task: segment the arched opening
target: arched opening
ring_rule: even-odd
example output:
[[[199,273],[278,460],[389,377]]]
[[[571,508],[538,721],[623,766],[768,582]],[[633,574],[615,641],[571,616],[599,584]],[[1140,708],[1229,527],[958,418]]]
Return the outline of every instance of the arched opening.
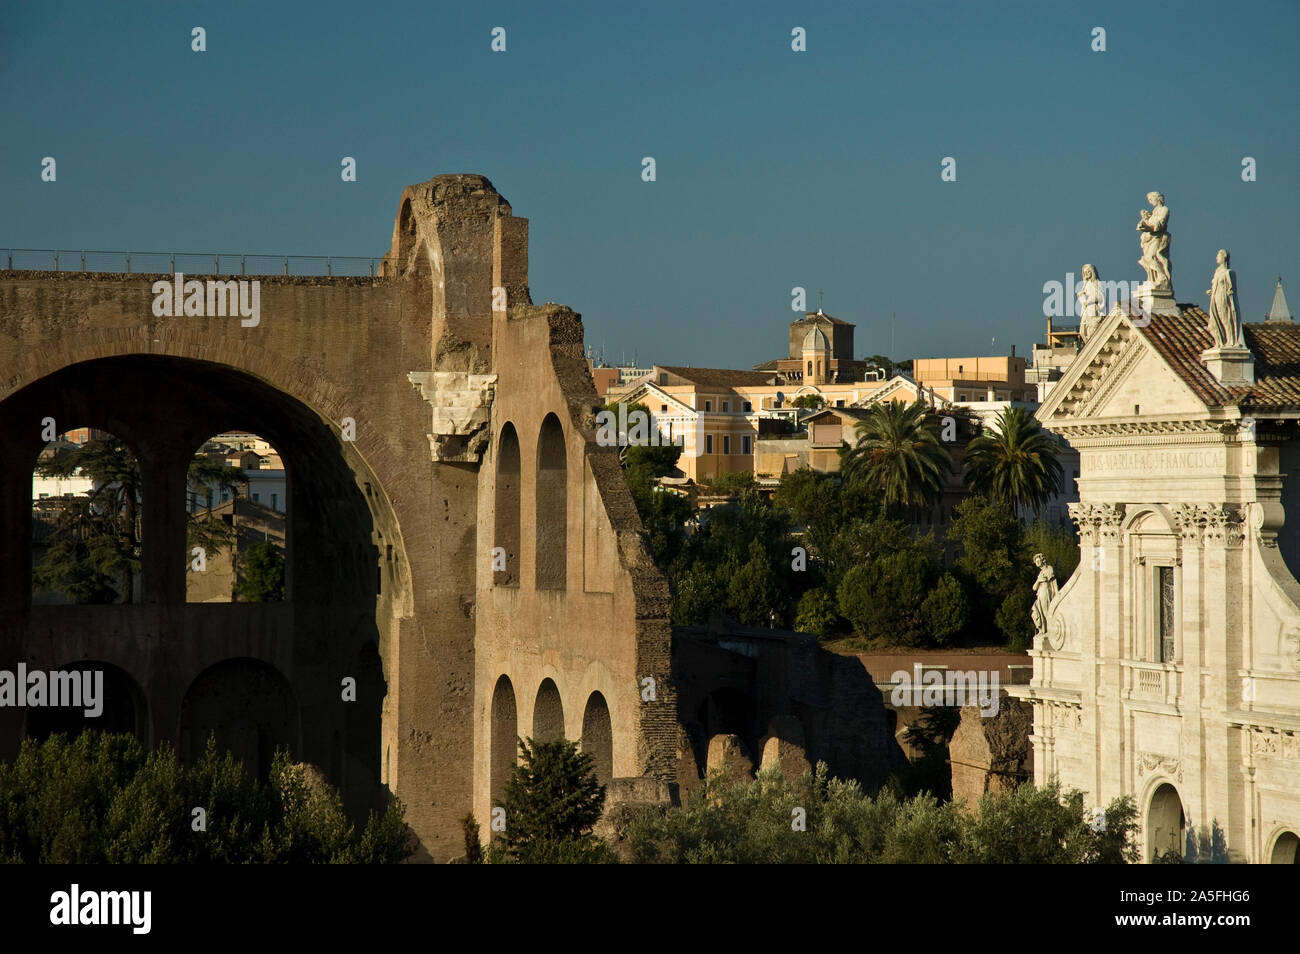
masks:
[[[210,735],[215,736],[218,752],[229,750],[262,778],[268,777],[275,751],[283,746],[296,756],[298,749],[298,710],[292,689],[286,678],[273,667],[258,660],[244,658],[223,661],[203,671],[189,687],[182,702],[180,752],[183,759],[191,762],[201,755]]]
[[[535,742],[546,741],[553,741],[565,738],[565,728],[562,701],[554,680],[547,678],[541,683],[535,700],[532,731],[532,737]]]
[[[495,487],[493,558],[493,583],[497,586],[519,586],[521,454],[517,434],[512,424],[507,422],[502,429],[498,442]]]
[[[252,602],[281,602],[286,600],[289,520],[288,471],[281,454],[268,440],[245,430],[230,430],[215,435],[202,443],[190,462],[186,477],[186,601],[205,603]]]
[[[498,680],[494,689],[491,706],[490,762],[490,795],[494,805],[503,800],[506,786],[516,764],[518,748],[518,732],[516,702],[512,683],[506,675],[502,675]]]
[[[26,709],[26,737],[41,741],[56,733],[63,733],[72,739],[87,729],[110,733],[125,733],[133,735],[145,744],[149,743],[149,718],[146,699],[138,683],[124,670],[111,664],[97,661],[80,661],[63,666],[51,676],[47,690],[48,705]],[[55,706],[54,685],[56,681],[61,683],[60,694],[63,705]]]
[[[582,751],[592,757],[597,780],[603,785],[609,785],[613,774],[612,728],[609,710],[604,696],[599,692],[593,692],[589,698],[584,711],[581,744]]]
[[[697,714],[697,721],[704,729],[696,751],[698,764],[703,765],[707,764],[709,742],[714,736],[735,734],[743,740],[751,755],[757,760],[756,709],[748,694],[739,689],[728,687],[713,690],[701,704]]]
[[[412,615],[412,584],[398,517],[376,473],[352,442],[340,439],[337,413],[326,414],[264,378],[227,364],[150,354],[98,358],[65,366],[31,382],[0,401],[0,462],[0,523],[7,546],[0,546],[0,607],[13,622],[14,659],[45,659],[44,666],[67,660],[102,660],[136,675],[149,694],[147,711],[139,705],[152,745],[164,740],[180,746],[180,707],[189,677],[178,677],[177,668],[257,655],[293,677],[294,708],[291,734],[296,756],[331,773],[341,763],[346,801],[379,773],[385,714],[382,684],[368,690],[366,671],[380,672],[374,647],[398,645],[397,620]],[[46,444],[41,422],[45,419],[93,426],[123,439],[138,458],[143,480],[141,569],[132,604],[89,614],[77,607],[31,605],[33,510],[27,501],[34,463]],[[240,426],[272,443],[290,463],[294,478],[287,530],[286,600],[281,603],[187,603],[187,471],[194,454],[207,437]],[[11,757],[27,727],[25,712],[0,706],[0,757]],[[357,702],[340,701],[340,678],[357,677]],[[196,755],[207,736],[190,726]],[[335,732],[341,734],[342,759],[332,756]],[[58,639],[58,655],[50,659],[50,638]],[[372,797],[386,795],[377,781]],[[348,806],[371,804],[369,795]]]
[[[1171,852],[1180,859],[1184,853],[1186,830],[1185,816],[1179,795],[1173,785],[1164,782],[1153,793],[1148,813],[1146,828],[1149,860],[1154,861]]]
[[[1300,837],[1291,832],[1284,832],[1275,842],[1270,859],[1270,864],[1295,864],[1300,863]]]
[[[40,452],[32,473],[32,560],[31,597],[33,605],[142,603],[141,575],[144,539],[144,480],[139,457],[126,442],[107,431],[92,427],[80,427],[55,435]]]
[[[564,589],[566,580],[567,506],[567,480],[566,453],[563,430],[555,413],[550,413],[544,419],[539,436],[537,450],[536,502],[535,585],[537,589]]]

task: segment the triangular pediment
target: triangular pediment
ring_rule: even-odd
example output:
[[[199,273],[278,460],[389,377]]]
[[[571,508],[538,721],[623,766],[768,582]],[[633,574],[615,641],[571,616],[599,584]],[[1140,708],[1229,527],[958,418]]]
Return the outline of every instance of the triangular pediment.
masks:
[[[634,387],[618,400],[622,403],[630,405],[634,403],[668,405],[670,413],[679,414],[694,413],[694,408],[662,390],[657,385],[646,381]],[[652,408],[650,413],[655,414],[663,413]]]
[[[1035,416],[1047,426],[1073,421],[1134,416],[1199,414],[1206,410],[1206,405],[1148,340],[1123,310],[1116,307],[1104,321],[1055,385]]]

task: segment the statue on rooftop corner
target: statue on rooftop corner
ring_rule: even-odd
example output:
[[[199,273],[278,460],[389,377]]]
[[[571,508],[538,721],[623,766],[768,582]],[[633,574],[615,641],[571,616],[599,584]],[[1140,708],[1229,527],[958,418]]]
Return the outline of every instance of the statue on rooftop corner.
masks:
[[[1057,583],[1053,566],[1047,563],[1043,554],[1039,553],[1034,555],[1033,562],[1040,569],[1034,584],[1035,599],[1031,611],[1036,636],[1045,636],[1047,632],[1047,614],[1051,603],[1057,594]]]
[[[1094,266],[1090,264],[1084,264],[1082,268],[1082,279],[1076,287],[1076,298],[1078,302],[1078,315],[1080,322],[1080,337],[1086,342],[1100,321],[1105,315],[1105,295]]]
[[[1214,341],[1215,348],[1243,348],[1244,344],[1237,302],[1235,273],[1230,267],[1230,256],[1226,249],[1219,249],[1216,256],[1217,267],[1213,275],[1211,288],[1206,291],[1210,298],[1209,315],[1209,329]]]
[[[1142,255],[1138,262],[1147,273],[1149,290],[1154,291],[1160,290],[1169,291],[1172,287],[1171,263],[1169,257],[1170,235],[1168,231],[1169,210],[1161,193],[1154,191],[1147,194],[1147,200],[1154,208],[1140,211],[1141,220],[1135,228],[1141,233],[1140,240]]]

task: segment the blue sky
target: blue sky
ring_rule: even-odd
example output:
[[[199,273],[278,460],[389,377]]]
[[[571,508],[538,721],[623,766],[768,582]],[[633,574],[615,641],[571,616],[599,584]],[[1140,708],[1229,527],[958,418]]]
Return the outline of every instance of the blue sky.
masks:
[[[292,4],[221,2],[11,5],[0,28],[0,246],[380,256],[388,247],[401,188],[444,172],[484,173],[530,224],[532,298],[564,302],[583,314],[589,342],[614,359],[743,368],[783,353],[793,285],[808,288],[810,306],[857,323],[858,353],[891,353],[896,357],[1024,352],[1044,331],[1042,284],[1092,261],[1106,280],[1140,280],[1136,224],[1147,190],[1166,193],[1176,298],[1203,304],[1219,246],[1231,250],[1246,321],[1261,320],[1280,273],[1300,307],[1300,2],[1253,0],[1234,11],[1222,2],[954,3]],[[358,182],[341,182],[341,157],[357,158]],[[41,157],[57,158],[57,182],[40,181]],[[207,53],[190,51],[191,27],[207,30]],[[657,182],[641,181],[641,157],[656,157]],[[807,29],[807,53],[791,51],[792,27]],[[940,181],[941,159],[957,159],[957,182]],[[490,51],[494,26],[506,27],[507,52]],[[1106,28],[1106,53],[1091,51],[1093,27]],[[1257,160],[1257,182],[1241,181],[1244,156]]]

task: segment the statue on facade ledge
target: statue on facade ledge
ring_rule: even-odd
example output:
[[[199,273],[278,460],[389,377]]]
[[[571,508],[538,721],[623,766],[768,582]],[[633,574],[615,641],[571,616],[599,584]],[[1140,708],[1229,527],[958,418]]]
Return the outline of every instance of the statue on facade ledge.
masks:
[[[1237,305],[1235,272],[1230,268],[1230,254],[1224,249],[1219,249],[1216,257],[1217,267],[1213,275],[1211,288],[1206,293],[1210,298],[1209,314],[1210,318],[1209,329],[1214,341],[1214,348],[1244,348],[1239,311]]]
[[[1147,200],[1152,206],[1152,211],[1140,210],[1141,221],[1135,227],[1141,233],[1140,242],[1142,253],[1139,263],[1147,273],[1149,291],[1172,291],[1172,270],[1169,256],[1170,234],[1168,230],[1169,210],[1161,193],[1154,191],[1147,194]]]
[[[1080,320],[1080,336],[1083,341],[1087,341],[1096,327],[1105,316],[1105,295],[1094,266],[1090,264],[1084,264],[1082,268],[1082,280],[1076,287],[1076,298],[1078,302],[1078,316]]]
[[[1039,570],[1034,586],[1035,598],[1031,612],[1036,636],[1045,636],[1047,632],[1048,609],[1058,590],[1053,566],[1047,563],[1042,553],[1034,554],[1033,561]]]

